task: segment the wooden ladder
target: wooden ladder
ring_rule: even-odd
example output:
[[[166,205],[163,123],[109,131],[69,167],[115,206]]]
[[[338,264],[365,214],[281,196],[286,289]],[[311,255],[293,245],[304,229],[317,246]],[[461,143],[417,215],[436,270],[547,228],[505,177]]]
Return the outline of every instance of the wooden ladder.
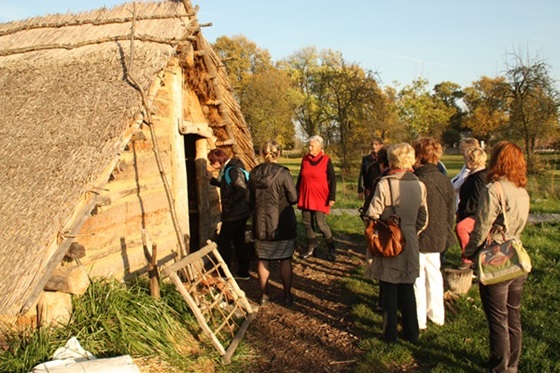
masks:
[[[257,307],[253,308],[247,299],[245,293],[239,287],[218,251],[215,243],[209,241],[208,245],[197,251],[188,255],[162,272],[163,277],[169,277],[192,311],[205,334],[209,338],[222,357],[225,364],[229,364],[233,354],[251,322],[255,319],[258,309]],[[228,348],[223,346],[229,342]]]

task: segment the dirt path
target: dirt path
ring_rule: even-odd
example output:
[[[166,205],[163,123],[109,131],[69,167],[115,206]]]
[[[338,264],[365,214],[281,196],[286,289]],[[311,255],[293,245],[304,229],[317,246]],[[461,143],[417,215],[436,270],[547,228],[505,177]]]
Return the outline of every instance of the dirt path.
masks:
[[[293,293],[295,297],[295,303],[289,307],[282,304],[282,288],[277,264],[271,267],[271,302],[260,308],[257,319],[252,322],[244,339],[254,347],[257,358],[256,366],[251,369],[255,372],[352,372],[361,353],[358,347],[358,338],[352,321],[351,306],[355,296],[346,290],[340,279],[348,275],[358,266],[363,265],[363,249],[350,242],[340,239],[336,240],[338,255],[335,264],[325,260],[325,249],[321,247],[318,258],[300,259],[298,255],[293,261],[294,275]],[[256,277],[256,263],[253,263],[252,279],[248,281],[238,281],[239,285],[246,293],[249,299],[256,302],[259,297],[258,283]]]

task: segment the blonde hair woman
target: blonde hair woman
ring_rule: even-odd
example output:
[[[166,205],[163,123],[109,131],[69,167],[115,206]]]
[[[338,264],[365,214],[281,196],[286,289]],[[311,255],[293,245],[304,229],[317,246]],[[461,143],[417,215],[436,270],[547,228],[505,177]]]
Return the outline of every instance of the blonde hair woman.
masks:
[[[487,172],[485,167],[487,158],[486,152],[481,147],[475,147],[466,152],[465,157],[466,166],[472,171],[461,186],[459,193],[459,203],[457,211],[457,224],[455,229],[462,251],[460,268],[467,268],[474,263],[464,255],[464,251],[474,227],[476,213],[478,206],[481,192],[485,186]]]
[[[454,177],[451,180],[455,192],[456,200],[456,209],[458,206],[459,200],[459,194],[461,186],[465,180],[471,172],[466,163],[466,155],[471,148],[480,147],[478,139],[468,137],[461,139],[459,147],[465,163],[459,173]]]
[[[374,218],[387,219],[393,212],[393,207],[401,220],[401,229],[406,239],[406,247],[401,255],[394,257],[378,257],[374,259],[371,272],[374,278],[379,279],[383,314],[383,340],[388,343],[395,343],[397,339],[398,312],[400,311],[402,318],[404,338],[410,341],[417,341],[419,334],[419,330],[414,289],[414,283],[419,274],[419,256],[418,233],[427,226],[427,216],[426,188],[412,172],[412,167],[415,161],[415,152],[411,145],[404,143],[391,146],[388,151],[389,166],[390,170],[387,176],[382,177],[376,187],[372,201],[367,209],[366,214]]]
[[[283,302],[288,305],[293,303],[293,297],[291,293],[292,281],[292,265],[291,261],[295,248],[295,240],[297,233],[297,223],[294,210],[292,205],[297,203],[297,191],[289,169],[276,163],[280,152],[278,145],[275,141],[269,141],[261,146],[261,158],[265,161],[251,171],[249,182],[249,203],[253,210],[252,230],[258,261],[257,269],[261,293],[260,302],[261,306],[269,301],[268,283],[270,275],[270,261],[280,261],[280,274],[283,285]]]

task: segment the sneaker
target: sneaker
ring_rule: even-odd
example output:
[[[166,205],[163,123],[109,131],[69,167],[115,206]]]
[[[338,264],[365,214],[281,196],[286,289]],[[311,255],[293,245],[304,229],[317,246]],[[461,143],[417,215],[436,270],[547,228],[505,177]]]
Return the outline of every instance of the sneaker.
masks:
[[[251,278],[249,274],[243,275],[236,275],[234,278],[237,280],[250,280]]]

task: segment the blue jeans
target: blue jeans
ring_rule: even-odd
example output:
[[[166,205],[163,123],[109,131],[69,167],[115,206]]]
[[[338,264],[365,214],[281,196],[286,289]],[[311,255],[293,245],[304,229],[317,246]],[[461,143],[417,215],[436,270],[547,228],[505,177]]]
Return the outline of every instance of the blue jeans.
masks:
[[[484,310],[489,327],[490,354],[489,367],[491,372],[500,372],[516,373],[518,370],[518,366],[522,345],[522,330],[520,312],[520,307],[524,283],[527,277],[527,275],[501,283],[487,286],[479,284],[479,290]]]

